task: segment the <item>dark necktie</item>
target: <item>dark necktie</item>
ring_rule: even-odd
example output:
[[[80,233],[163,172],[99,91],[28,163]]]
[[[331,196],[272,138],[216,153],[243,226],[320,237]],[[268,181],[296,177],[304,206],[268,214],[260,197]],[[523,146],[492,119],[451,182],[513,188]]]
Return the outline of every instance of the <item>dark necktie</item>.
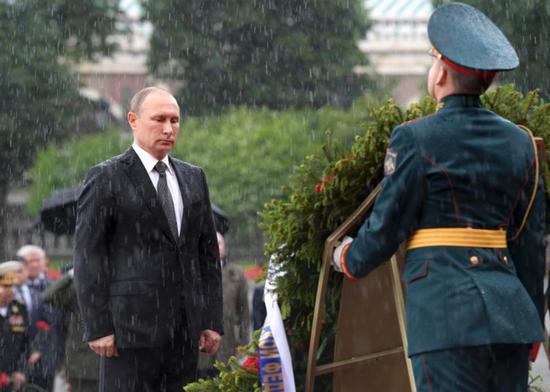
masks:
[[[175,239],[179,238],[178,237],[177,224],[176,217],[173,200],[167,183],[166,172],[167,167],[165,163],[161,161],[158,161],[154,168],[159,174],[159,180],[157,186],[157,193],[163,209],[167,218],[170,228]]]

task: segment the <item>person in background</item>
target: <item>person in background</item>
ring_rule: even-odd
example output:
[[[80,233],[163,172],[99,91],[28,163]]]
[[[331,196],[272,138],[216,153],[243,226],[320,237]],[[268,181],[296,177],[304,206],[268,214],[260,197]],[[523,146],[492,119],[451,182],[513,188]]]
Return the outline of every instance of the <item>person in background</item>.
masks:
[[[31,314],[33,335],[42,335],[35,340],[39,343],[34,347],[38,350],[33,352],[28,360],[29,372],[29,382],[39,386],[47,391],[52,391],[56,371],[63,359],[66,330],[63,320],[63,314],[49,305],[43,303],[40,299],[34,303]],[[41,297],[44,291],[54,282],[47,276],[48,258],[43,248],[30,244],[22,247],[17,251],[17,257],[24,263],[28,277],[25,283],[34,298]]]
[[[253,294],[252,305],[253,313],[252,311],[253,330],[261,329],[264,324],[265,319],[267,315],[267,312],[264,300],[265,282],[260,282],[254,289]]]
[[[26,382],[25,372],[27,359],[30,345],[29,332],[29,320],[25,304],[15,299],[14,287],[18,284],[18,277],[17,272],[21,266],[17,266],[18,262],[5,262],[0,264],[0,392],[9,392],[19,390]]]
[[[216,353],[211,355],[205,354],[201,354],[199,358],[199,367],[198,371],[199,377],[216,376],[217,370],[212,366],[216,360],[224,362],[227,362],[230,356],[237,354],[237,348],[248,343],[250,336],[250,315],[248,301],[248,283],[240,266],[234,263],[230,263],[227,258],[228,254],[224,236],[220,232],[216,232],[220,259],[220,264],[222,268],[223,301],[224,307],[223,319],[224,327],[224,335],[221,340],[220,347]]]
[[[50,323],[40,296],[38,292],[30,290],[26,283],[28,275],[25,263],[17,261],[7,261],[3,263],[5,268],[13,269],[17,277],[17,281],[14,287],[14,294],[17,301],[24,304],[27,311],[28,321],[28,337],[31,344],[27,361],[27,365],[26,372],[33,368],[40,359],[42,355],[40,351],[43,340],[49,338]]]
[[[21,247],[17,252],[17,258],[25,264],[27,275],[27,279],[25,283],[29,288],[39,294],[40,294],[44,291],[46,287],[50,285],[52,281],[47,275],[47,269],[48,261],[46,253],[41,247],[29,244]]]
[[[28,279],[28,272],[25,263],[17,261],[6,261],[6,265],[13,265],[18,278],[18,282],[14,289],[15,296],[16,300],[25,304],[29,318],[29,324],[32,329],[40,317],[41,307],[42,305],[40,295],[37,291],[31,290],[26,283]]]

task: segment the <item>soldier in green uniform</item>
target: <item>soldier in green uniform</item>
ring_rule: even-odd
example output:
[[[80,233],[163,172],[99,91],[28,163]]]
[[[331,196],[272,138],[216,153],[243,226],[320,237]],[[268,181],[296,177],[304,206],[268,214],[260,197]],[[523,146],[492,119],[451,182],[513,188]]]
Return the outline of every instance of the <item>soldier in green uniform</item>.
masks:
[[[17,276],[17,267],[14,268],[14,264],[19,262],[6,262],[0,264],[0,392],[6,392],[19,389],[26,381],[24,373],[29,346],[28,327],[28,317],[25,305],[15,300],[13,288],[18,281]]]
[[[543,339],[544,220],[545,208],[542,179],[534,141],[527,132],[483,107],[479,96],[490,86],[497,71],[515,69],[519,63],[516,53],[500,30],[483,14],[473,7],[459,3],[449,3],[435,10],[428,23],[428,33],[432,46],[433,63],[428,76],[428,92],[443,106],[435,114],[395,128],[386,154],[382,190],[369,217],[361,228],[355,240],[348,238],[334,251],[333,266],[353,280],[362,277],[391,257],[401,243],[406,242],[408,249],[403,277],[407,298],[406,311],[409,351],[418,391],[527,391],[529,347]]]

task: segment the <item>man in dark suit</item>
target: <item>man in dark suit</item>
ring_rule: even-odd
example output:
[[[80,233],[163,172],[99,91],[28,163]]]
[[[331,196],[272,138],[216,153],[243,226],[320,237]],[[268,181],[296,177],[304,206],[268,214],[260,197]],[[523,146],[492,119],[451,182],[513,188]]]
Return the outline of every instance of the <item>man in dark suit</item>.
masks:
[[[407,254],[403,277],[407,295],[407,323],[408,347],[418,391],[528,391],[528,357],[530,344],[543,340],[544,223],[545,219],[544,188],[534,140],[529,133],[483,107],[479,95],[489,87],[497,71],[516,68],[519,62],[516,53],[502,33],[487,17],[474,8],[460,3],[449,3],[437,9],[428,22],[428,34],[433,46],[433,63],[428,76],[428,91],[442,106],[435,114],[400,126],[393,131],[384,166],[385,177],[372,213],[351,243],[348,239],[334,251],[334,266],[352,279],[363,277],[391,256],[402,242],[407,241]]]
[[[75,282],[78,300],[85,329],[84,338],[100,357],[100,391],[180,391],[184,384],[194,379],[198,350],[210,353],[217,351],[222,331],[222,291],[218,247],[205,175],[201,169],[168,156],[176,141],[179,130],[180,110],[175,98],[162,88],[150,87],[142,90],[133,97],[127,119],[134,133],[134,143],[127,151],[92,168],[88,174],[78,202],[75,242]]]

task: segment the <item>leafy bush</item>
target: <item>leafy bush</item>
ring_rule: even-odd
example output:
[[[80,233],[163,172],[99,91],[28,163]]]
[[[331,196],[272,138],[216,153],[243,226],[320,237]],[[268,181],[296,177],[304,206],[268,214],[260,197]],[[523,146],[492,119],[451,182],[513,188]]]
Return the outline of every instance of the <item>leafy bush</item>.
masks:
[[[254,332],[251,342],[247,345],[239,348],[241,358],[246,358],[242,364],[234,355],[230,357],[227,364],[217,361],[214,365],[220,374],[218,377],[207,379],[201,379],[184,387],[184,392],[215,392],[219,391],[230,392],[238,392],[242,391],[251,392],[262,392],[259,376],[258,359],[258,342],[260,334],[260,330]]]
[[[244,242],[250,242],[257,238],[258,213],[266,201],[286,195],[283,187],[299,162],[307,155],[319,150],[324,141],[324,132],[329,129],[342,138],[351,141],[358,128],[359,119],[350,112],[332,108],[324,108],[317,111],[277,112],[265,109],[253,110],[242,108],[234,108],[221,117],[192,118],[183,123],[180,139],[173,155],[186,161],[194,163],[204,168],[208,178],[212,201],[227,211],[233,224],[234,234]]]

